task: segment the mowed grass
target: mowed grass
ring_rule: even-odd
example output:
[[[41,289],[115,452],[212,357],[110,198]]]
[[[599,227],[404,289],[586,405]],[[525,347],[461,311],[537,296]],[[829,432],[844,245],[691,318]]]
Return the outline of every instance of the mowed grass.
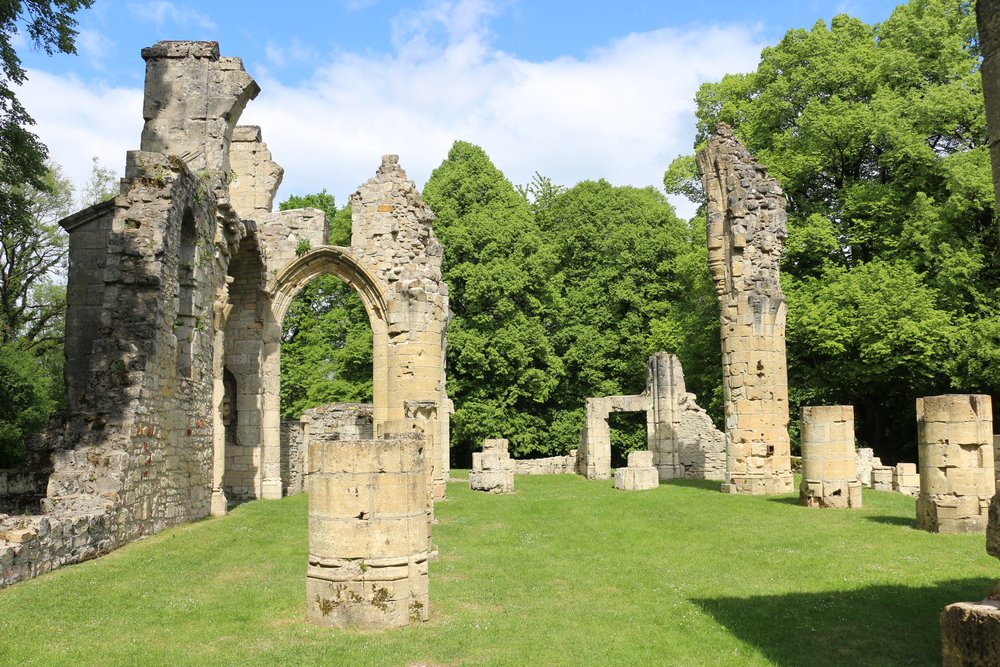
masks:
[[[913,529],[914,500],[900,495],[866,490],[863,511],[810,510],[796,505],[797,496],[766,498],[722,495],[716,482],[672,482],[646,492],[617,492],[611,483],[568,476],[518,477],[514,496],[474,495],[463,480],[448,484],[449,500],[437,504],[434,538],[441,557],[431,565],[431,620],[424,624],[383,632],[340,631],[310,626],[304,615],[308,504],[304,496],[245,504],[224,517],[175,528],[99,558],[0,591],[0,663],[12,665],[675,665],[939,665],[939,613],[948,602],[981,599],[1000,577],[1000,563],[984,553],[984,536],[933,535]]]

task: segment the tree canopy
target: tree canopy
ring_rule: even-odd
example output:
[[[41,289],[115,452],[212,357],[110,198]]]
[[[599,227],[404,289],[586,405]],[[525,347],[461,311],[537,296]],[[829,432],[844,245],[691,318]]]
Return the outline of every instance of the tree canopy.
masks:
[[[856,406],[862,443],[875,446],[889,460],[915,456],[914,398],[950,390],[995,393],[1000,387],[991,367],[1000,354],[996,305],[1000,287],[1000,246],[993,221],[996,209],[992,188],[974,16],[970,4],[941,0],[914,0],[898,7],[884,23],[873,26],[843,14],[804,30],[790,30],[778,44],[763,50],[757,70],[703,85],[696,96],[699,146],[721,121],[731,125],[750,151],[780,180],[788,197],[789,234],[782,272],[789,304],[788,341],[791,401],[798,404],[845,403]],[[698,196],[688,155],[673,162],[664,179],[668,191]]]

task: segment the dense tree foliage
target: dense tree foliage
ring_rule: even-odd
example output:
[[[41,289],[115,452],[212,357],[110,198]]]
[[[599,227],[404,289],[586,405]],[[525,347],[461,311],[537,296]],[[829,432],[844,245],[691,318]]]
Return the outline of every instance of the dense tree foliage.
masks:
[[[453,440],[464,448],[473,447],[485,437],[508,437],[515,454],[550,451],[553,446],[544,407],[564,377],[563,365],[553,346],[552,333],[559,328],[562,309],[556,254],[539,229],[528,203],[478,147],[457,141],[444,162],[434,171],[422,194],[437,216],[434,228],[445,249],[443,273],[451,294],[450,307],[454,314],[448,333],[448,387],[456,408],[453,418]]]
[[[25,188],[45,189],[48,169],[45,163],[47,152],[45,147],[34,134],[27,129],[34,122],[17,98],[13,87],[23,83],[27,76],[15,49],[16,39],[24,32],[32,45],[50,55],[57,52],[75,53],[74,40],[76,36],[74,14],[79,10],[90,6],[93,0],[19,0],[0,3],[0,220],[4,228],[19,227],[28,231],[33,223],[29,212],[31,197]]]
[[[945,391],[998,392],[996,361],[1000,354],[996,306],[1000,285],[1000,253],[993,219],[995,214],[973,13],[969,4],[943,0],[914,0],[898,7],[887,21],[873,27],[843,14],[807,30],[790,30],[778,45],[763,50],[757,71],[702,86],[696,97],[700,145],[721,121],[730,124],[752,152],[781,181],[788,196],[789,232],[782,282],[789,301],[788,342],[792,403],[849,403],[858,409],[860,441],[874,446],[887,458],[914,457],[914,397]],[[674,161],[664,180],[670,192],[697,194],[688,156]]]
[[[297,418],[307,408],[333,402],[370,402],[372,394],[372,332],[362,302],[348,285],[332,275],[317,277],[302,289],[291,304],[284,320],[281,356],[281,410],[284,418]],[[279,205],[281,210],[311,207],[323,211],[327,216],[329,244],[345,246],[350,244],[350,208],[336,209],[334,197],[325,191],[316,194],[290,197]]]
[[[577,445],[586,397],[641,392],[645,383],[646,358],[664,345],[698,355],[719,347],[717,329],[704,339],[704,319],[718,321],[703,252],[703,232],[694,235],[661,194],[650,188],[615,187],[604,181],[584,182],[566,190],[540,175],[524,188],[514,188],[479,147],[456,141],[444,163],[431,175],[423,195],[437,215],[435,229],[445,248],[444,273],[452,294],[448,363],[449,391],[456,404],[453,426],[453,443],[463,451],[476,447],[484,437],[508,437],[515,455],[562,454]],[[645,445],[644,422],[624,420],[614,434],[616,454]],[[697,387],[712,389],[718,378]]]
[[[62,401],[62,317],[65,305],[65,290],[53,278],[65,260],[65,239],[56,222],[72,208],[72,189],[56,167],[46,163],[47,149],[29,129],[34,122],[18,99],[14,89],[28,78],[15,48],[21,38],[50,55],[57,53],[75,53],[75,12],[92,4],[92,0],[20,0],[0,4],[0,466],[15,464],[23,453],[23,438],[45,425],[50,411]]]
[[[793,417],[799,405],[841,403],[855,405],[860,443],[874,446],[887,461],[914,457],[914,398],[947,391],[1000,393],[1000,248],[989,166],[974,18],[969,4],[945,0],[912,0],[875,27],[843,14],[806,30],[790,30],[779,44],[764,50],[757,70],[704,85],[697,94],[698,147],[721,121],[730,124],[788,194],[789,229],[782,284],[788,299],[788,363]],[[485,437],[508,437],[517,456],[561,453],[576,446],[586,397],[642,391],[647,355],[660,349],[680,355],[688,384],[718,421],[721,411],[717,301],[707,268],[703,220],[681,221],[659,192],[589,180],[567,189],[540,175],[524,187],[514,187],[478,147],[458,141],[424,187],[424,197],[436,214],[435,230],[445,248],[444,273],[451,292],[448,362],[449,391],[456,404],[452,434],[458,462]],[[325,400],[361,400],[370,394],[370,330],[359,302],[342,285],[317,280],[302,292],[285,325],[285,414]],[[663,177],[667,192],[703,197],[692,155],[675,159]],[[349,212],[335,210],[326,192],[286,202],[285,207],[311,205],[328,210],[334,243],[349,243]],[[617,454],[643,445],[642,421],[615,421]]]

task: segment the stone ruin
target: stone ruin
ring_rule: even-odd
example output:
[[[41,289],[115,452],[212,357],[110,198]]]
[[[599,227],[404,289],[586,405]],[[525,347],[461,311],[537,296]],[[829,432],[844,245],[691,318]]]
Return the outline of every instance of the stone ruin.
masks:
[[[785,198],[778,181],[766,177],[766,172],[737,140],[728,126],[723,123],[696,157],[707,201],[707,230],[709,263],[720,305],[726,432],[726,481],[723,493],[778,494],[793,491],[789,437],[785,338],[786,304],[780,285],[779,264],[786,232]]]
[[[576,474],[577,470],[578,450],[574,449],[567,455],[528,459],[513,459],[515,474],[524,475]]]
[[[485,492],[506,494],[514,492],[514,464],[508,453],[508,441],[504,439],[484,439],[481,452],[472,453],[472,469],[469,474],[469,483],[472,490]]]
[[[610,428],[607,419],[611,412],[645,412],[647,416],[647,442],[660,480],[680,478],[695,479],[722,479],[725,471],[725,436],[715,428],[706,412],[696,404],[696,395],[686,392],[681,364],[678,356],[659,351],[648,359],[646,388],[640,395],[588,398],[586,402],[586,424],[581,436],[577,459],[577,472],[591,479],[609,479],[611,475],[611,449]]]
[[[854,439],[854,412],[852,406],[802,406],[801,419],[802,479],[800,487],[800,504],[810,507],[839,508],[862,508],[861,484],[857,480],[857,469]]]
[[[41,515],[0,517],[0,587],[99,554],[172,525],[226,512],[230,501],[253,498],[278,498],[295,486],[283,474],[279,396],[281,324],[292,298],[314,277],[331,273],[351,285],[364,303],[373,331],[373,427],[372,452],[387,438],[417,433],[429,497],[442,497],[447,475],[449,401],[445,393],[444,355],[449,293],[441,278],[442,250],[431,229],[432,214],[393,156],[384,156],[376,174],[352,196],[352,246],[328,246],[324,214],[314,209],[270,212],[283,170],[273,162],[257,128],[236,126],[242,110],[260,91],[238,58],[220,57],[216,42],[161,42],[141,52],[147,67],[140,150],[129,151],[118,196],[61,221],[69,236],[66,336],[66,375],[69,412],[64,422],[43,435],[52,463]]]
[[[308,447],[312,439],[318,437],[329,440],[370,440],[374,438],[373,419],[373,406],[369,404],[347,403],[333,403],[308,409],[296,420],[284,420],[281,424],[282,479],[286,480],[286,493],[290,495],[304,491],[305,487],[304,479],[307,462]]]
[[[659,484],[659,474],[653,463],[653,451],[629,451],[627,458],[627,467],[615,469],[614,482],[615,488],[621,490],[645,490],[657,488]]]
[[[343,440],[328,433],[311,438],[308,457],[309,523],[309,561],[307,573],[307,619],[316,624],[335,627],[392,628],[429,619],[428,549],[430,542],[430,488],[426,482],[425,437],[417,433],[372,440]]]
[[[920,492],[917,499],[917,527],[931,532],[954,533],[985,532],[990,502],[996,491],[994,468],[991,396],[955,394],[917,398],[918,448],[920,463]]]

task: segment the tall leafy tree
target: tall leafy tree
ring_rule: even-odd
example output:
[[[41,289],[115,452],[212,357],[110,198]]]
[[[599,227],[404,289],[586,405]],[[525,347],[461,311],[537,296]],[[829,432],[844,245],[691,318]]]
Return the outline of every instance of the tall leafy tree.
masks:
[[[520,455],[553,451],[543,405],[550,400],[563,374],[562,362],[552,345],[551,332],[558,326],[562,306],[554,253],[536,223],[528,202],[492,163],[481,148],[462,141],[454,143],[445,161],[433,172],[422,194],[436,215],[434,230],[444,246],[444,277],[449,287],[452,319],[448,332],[448,384],[456,408],[452,424],[453,441],[465,452],[479,444],[484,437],[509,437],[513,453]]]
[[[62,318],[65,312],[65,290],[58,278],[65,266],[67,244],[65,235],[57,221],[73,212],[73,186],[54,163],[46,172],[41,189],[27,184],[19,188],[26,208],[22,211],[28,224],[0,225],[0,345],[16,344],[43,353],[62,344]]]
[[[536,212],[541,227],[553,243],[566,306],[559,326],[550,333],[555,347],[563,362],[566,376],[560,384],[551,411],[554,440],[572,446],[583,423],[583,407],[586,397],[640,393],[646,384],[646,360],[660,342],[651,335],[654,323],[676,322],[679,315],[674,305],[684,298],[684,282],[678,271],[677,259],[690,249],[689,229],[662,194],[651,188],[615,187],[603,180],[583,182],[553,197],[548,204]],[[630,425],[624,423],[614,434],[618,452],[645,447],[644,419]]]
[[[914,456],[914,397],[944,390],[997,392],[996,375],[987,371],[1000,346],[995,325],[1000,266],[981,85],[972,4],[941,0],[913,0],[898,7],[884,23],[873,26],[843,14],[806,30],[790,30],[780,43],[763,51],[757,70],[702,86],[697,95],[698,145],[722,122],[730,124],[752,152],[780,179],[788,196],[789,233],[782,283],[789,300],[789,366],[792,402],[847,402],[859,407],[859,438],[890,460]],[[672,164],[664,182],[676,193],[691,187],[690,168],[680,159]]]

